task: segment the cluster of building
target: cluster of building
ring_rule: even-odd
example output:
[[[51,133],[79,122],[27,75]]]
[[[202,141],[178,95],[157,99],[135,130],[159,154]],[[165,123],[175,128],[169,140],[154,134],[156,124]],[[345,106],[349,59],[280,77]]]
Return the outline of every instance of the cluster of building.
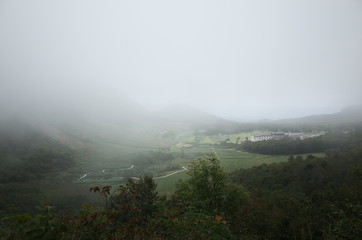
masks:
[[[277,140],[285,138],[296,139],[303,139],[315,137],[319,136],[321,135],[306,135],[303,133],[294,133],[276,132],[273,132],[269,133],[258,133],[251,135],[251,141],[253,142],[257,141],[270,140]]]

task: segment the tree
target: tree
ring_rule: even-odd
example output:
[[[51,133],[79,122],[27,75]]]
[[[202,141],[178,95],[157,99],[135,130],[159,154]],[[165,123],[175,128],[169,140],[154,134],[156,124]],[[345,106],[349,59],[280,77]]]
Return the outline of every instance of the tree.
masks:
[[[209,214],[227,214],[232,212],[230,211],[235,211],[235,208],[230,210],[228,202],[232,200],[234,202],[241,203],[246,201],[247,195],[241,186],[235,185],[230,182],[226,174],[220,166],[220,163],[217,157],[213,154],[207,155],[199,159],[192,164],[188,172],[189,179],[179,182],[176,187],[176,191],[174,195],[174,199],[177,199],[197,211]],[[237,196],[234,194],[238,192]]]
[[[156,210],[156,202],[158,199],[158,194],[156,191],[156,184],[151,176],[143,176],[136,182],[131,179],[129,179],[128,183],[124,186],[119,186],[117,194],[111,198],[111,205],[113,210],[117,213],[118,217],[117,217],[120,222],[128,222],[132,219],[137,219],[138,222],[143,224],[153,215]]]

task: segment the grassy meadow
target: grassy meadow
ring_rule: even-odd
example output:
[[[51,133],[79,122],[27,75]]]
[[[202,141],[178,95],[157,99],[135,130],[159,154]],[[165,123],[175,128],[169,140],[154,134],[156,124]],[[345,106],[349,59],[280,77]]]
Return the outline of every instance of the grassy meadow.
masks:
[[[237,134],[208,136],[199,134],[190,131],[169,137],[165,137],[155,134],[148,133],[144,139],[136,139],[143,144],[137,145],[134,141],[132,144],[121,141],[100,140],[94,143],[92,148],[79,153],[79,164],[76,171],[78,175],[74,179],[73,184],[90,185],[103,185],[110,184],[115,186],[123,183],[130,177],[138,177],[144,174],[152,175],[156,178],[161,177],[182,169],[182,167],[186,167],[193,161],[206,154],[215,153],[220,160],[222,166],[226,172],[231,172],[241,168],[248,168],[259,165],[276,163],[287,161],[289,156],[283,155],[265,155],[245,152],[215,144],[225,141],[236,143],[249,139],[253,132],[245,132]],[[158,191],[162,194],[167,194],[172,192],[178,180],[183,179],[187,177],[187,172],[185,171],[164,178],[160,178],[155,180],[158,186]],[[151,152],[158,152],[171,153],[174,158],[164,162],[155,162],[151,164],[134,164],[133,169],[116,171],[114,169],[125,169],[131,167],[137,158],[141,156],[147,155]],[[79,180],[87,172],[87,176]],[[322,155],[317,153],[312,155]],[[304,154],[303,158],[309,154]]]
[[[220,160],[221,167],[227,172],[229,173],[241,168],[249,168],[260,165],[265,164],[269,164],[288,161],[289,156],[285,155],[266,155],[250,153],[228,148],[214,147],[210,145],[203,144],[198,146],[188,148],[184,150],[185,155],[188,156],[188,159],[180,159],[180,164],[182,163],[187,166],[191,162],[201,156],[208,153],[216,153],[216,154]],[[167,178],[157,179],[156,182],[158,185],[158,192],[166,194],[171,192],[174,188],[177,181],[181,179],[187,178],[187,172],[182,172]],[[311,153],[315,156],[321,156],[325,154],[319,153]],[[310,154],[303,154],[299,156],[301,156],[304,158]]]

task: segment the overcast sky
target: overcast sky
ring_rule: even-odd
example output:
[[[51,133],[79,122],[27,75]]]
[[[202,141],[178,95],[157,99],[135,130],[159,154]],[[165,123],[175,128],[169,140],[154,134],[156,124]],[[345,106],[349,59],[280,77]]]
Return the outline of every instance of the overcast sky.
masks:
[[[60,1],[42,0],[0,0],[0,98],[9,105],[20,96],[28,102],[54,99],[58,101],[77,100],[85,92],[108,94],[117,101],[117,95],[127,95],[148,108],[153,109],[172,103],[184,103],[227,118],[252,119],[270,118],[276,119],[339,111],[344,106],[362,103],[362,0],[221,0],[217,1],[207,0],[143,0],[103,0],[64,0]]]

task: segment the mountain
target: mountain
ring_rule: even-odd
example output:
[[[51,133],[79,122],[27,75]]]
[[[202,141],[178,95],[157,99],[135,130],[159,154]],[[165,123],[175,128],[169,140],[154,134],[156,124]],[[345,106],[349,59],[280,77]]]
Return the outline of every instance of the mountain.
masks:
[[[347,123],[362,122],[362,105],[353,105],[355,106],[351,106],[344,108],[340,111],[336,113],[329,114],[313,115],[300,118],[281,120],[282,121],[296,121],[316,123],[324,122],[325,123],[331,122],[336,123]]]
[[[199,129],[199,130],[226,124],[232,123],[232,121],[227,120],[217,116],[197,109],[187,105],[173,104],[175,105],[170,105],[152,113],[151,116],[151,120],[154,124],[164,126],[164,128],[195,129]]]
[[[22,99],[17,99],[13,98],[11,105],[0,105],[0,128],[16,130],[18,125],[21,130],[25,125],[27,129],[50,138],[65,146],[75,149],[80,149],[88,146],[96,142],[111,142],[116,144],[131,145],[133,146],[154,145],[148,133],[153,132],[158,132],[166,130],[176,132],[194,130],[203,130],[228,125],[232,122],[194,108],[186,105],[171,105],[157,111],[151,112],[146,109],[130,98],[119,93],[107,94],[100,92],[87,92],[86,90],[76,98],[71,96],[58,99],[59,95],[37,101],[27,98],[28,102]]]
[[[273,124],[282,128],[300,129],[321,130],[331,130],[339,128],[348,129],[362,126],[362,105],[355,105],[344,108],[340,111],[336,113],[316,115],[306,116],[307,117],[289,119],[277,120],[266,123]]]
[[[336,114],[341,118],[349,119],[351,121],[362,121],[362,105],[352,105],[354,106],[350,106],[343,109],[338,113]]]

